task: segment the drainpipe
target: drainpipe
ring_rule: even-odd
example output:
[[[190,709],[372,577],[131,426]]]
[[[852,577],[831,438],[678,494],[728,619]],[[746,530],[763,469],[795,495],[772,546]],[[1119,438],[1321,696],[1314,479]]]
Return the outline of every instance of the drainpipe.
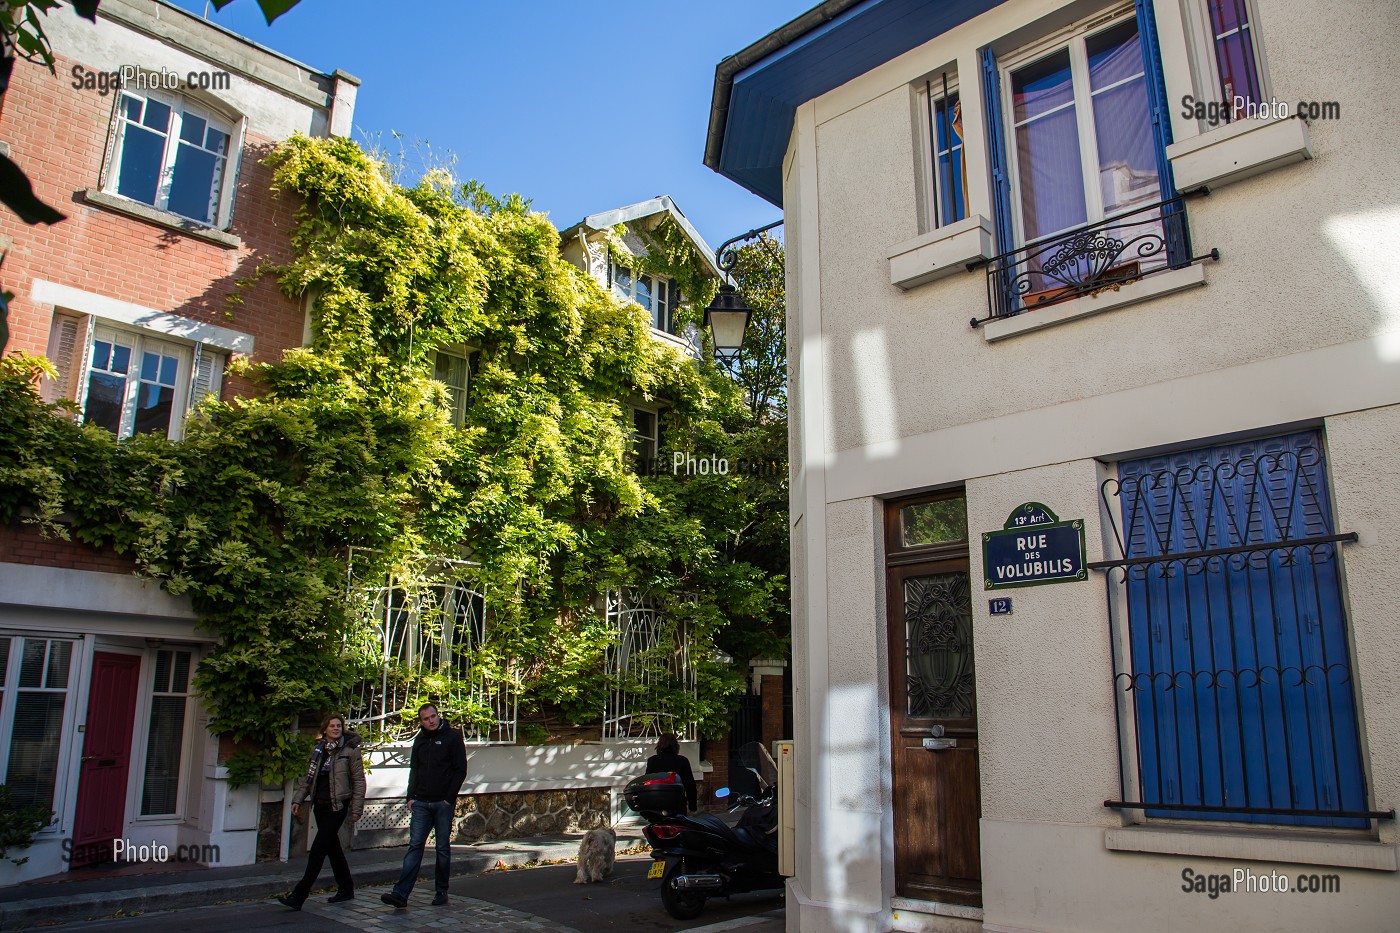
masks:
[[[585,229],[581,226],[577,235],[581,246],[585,267],[585,272],[591,277],[593,276],[592,257],[588,242],[586,236]],[[604,282],[604,288],[608,287],[609,283]]]
[[[286,779],[283,786],[282,814],[279,853],[279,861],[285,863],[289,861],[290,849],[290,836],[292,821],[291,808],[294,783],[291,779]],[[294,716],[291,721],[291,732],[295,735],[298,730],[298,719]]]

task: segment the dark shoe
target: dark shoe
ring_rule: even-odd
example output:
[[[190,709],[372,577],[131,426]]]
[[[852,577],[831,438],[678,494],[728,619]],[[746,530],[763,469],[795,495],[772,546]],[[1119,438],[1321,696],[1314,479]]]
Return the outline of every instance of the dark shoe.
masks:
[[[283,905],[293,910],[300,911],[302,908],[302,901],[296,899],[290,895],[277,896],[277,901]]]
[[[338,891],[328,899],[327,903],[334,904],[352,900],[354,899],[354,895],[353,891],[346,892],[344,891]]]
[[[407,899],[392,891],[381,894],[381,901],[397,909],[403,908],[407,906]]]
[[[448,904],[448,895],[445,893],[436,893],[431,903],[432,906],[443,906]]]

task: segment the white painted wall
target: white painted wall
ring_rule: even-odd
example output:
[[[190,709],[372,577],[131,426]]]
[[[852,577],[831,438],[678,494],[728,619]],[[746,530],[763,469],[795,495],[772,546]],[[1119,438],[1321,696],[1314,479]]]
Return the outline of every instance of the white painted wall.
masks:
[[[1102,580],[1014,590],[1015,614],[994,618],[974,599],[980,733],[985,911],[970,921],[930,915],[894,902],[879,498],[965,483],[971,532],[999,529],[1014,505],[1033,499],[1085,524],[1089,559],[1101,558],[1099,466],[1129,454],[1303,423],[1321,427],[1327,437],[1338,528],[1362,536],[1343,551],[1365,748],[1376,803],[1382,810],[1400,802],[1400,633],[1393,612],[1400,503],[1400,171],[1400,96],[1378,92],[1393,85],[1394,5],[1372,0],[1330,9],[1325,23],[1304,0],[1260,0],[1258,21],[1275,98],[1341,101],[1343,120],[1309,127],[1314,158],[1227,186],[1188,205],[1195,253],[1221,249],[1200,287],[991,344],[966,322],[987,313],[985,274],[963,272],[904,292],[889,283],[891,248],[922,233],[912,88],[927,73],[956,61],[964,100],[972,214],[991,216],[976,53],[985,44],[1006,52],[1104,5],[1027,0],[1007,3],[799,108],[784,168],[789,324],[791,486],[798,874],[789,884],[789,930],[983,929],[1013,931],[1393,929],[1400,875],[1394,871],[1288,863],[1318,851],[1299,842],[1279,856],[1278,832],[1208,829],[1176,855],[1110,850],[1106,841],[1125,821],[1101,803],[1119,794],[1107,609]],[[1181,892],[1181,870],[1193,869],[1340,873],[1342,894],[1205,897]],[[1194,90],[1175,4],[1159,18],[1171,101]],[[1340,848],[1355,863],[1393,864],[1399,835],[1393,822]],[[1174,116],[1178,142],[1200,130]],[[981,563],[974,544],[972,587],[980,593]]]

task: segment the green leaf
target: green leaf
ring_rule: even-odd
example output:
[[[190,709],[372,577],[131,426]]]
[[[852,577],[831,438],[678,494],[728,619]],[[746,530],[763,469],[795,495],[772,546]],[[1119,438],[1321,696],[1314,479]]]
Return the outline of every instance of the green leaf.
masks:
[[[258,0],[259,5],[265,15],[266,21],[270,25],[279,17],[298,4],[299,0]],[[234,0],[212,0],[216,9],[221,10]]]
[[[14,162],[4,155],[0,155],[0,201],[6,205],[27,224],[32,225],[41,223],[52,224],[64,220],[66,215],[40,201],[34,194],[32,186],[27,176]]]

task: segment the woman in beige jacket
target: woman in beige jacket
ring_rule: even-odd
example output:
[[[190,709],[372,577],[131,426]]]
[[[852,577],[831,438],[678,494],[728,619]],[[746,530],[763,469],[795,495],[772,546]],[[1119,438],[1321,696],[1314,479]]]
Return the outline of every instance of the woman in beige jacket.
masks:
[[[278,898],[281,904],[299,911],[321,871],[325,860],[329,858],[337,885],[337,892],[329,900],[330,904],[354,899],[354,886],[347,861],[339,839],[339,832],[348,816],[352,823],[359,820],[363,810],[366,787],[359,735],[345,731],[344,718],[331,715],[322,725],[322,737],[313,748],[307,772],[297,783],[291,811],[298,816],[301,807],[312,805],[318,832],[312,843],[304,876],[288,894]]]

